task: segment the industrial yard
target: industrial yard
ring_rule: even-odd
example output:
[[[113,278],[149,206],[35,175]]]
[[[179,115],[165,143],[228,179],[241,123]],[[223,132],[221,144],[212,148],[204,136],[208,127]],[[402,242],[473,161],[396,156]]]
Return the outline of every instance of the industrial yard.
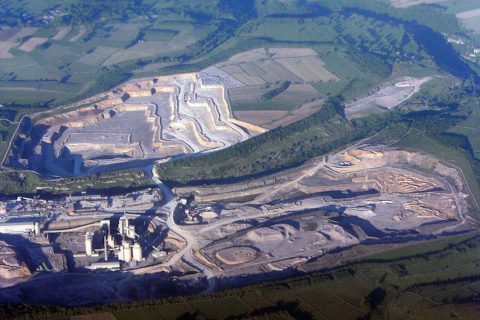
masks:
[[[340,319],[477,319],[480,312],[480,128],[480,0],[262,1],[253,0],[159,1],[0,0],[0,271],[0,319]]]
[[[319,159],[315,159],[304,166],[260,179],[251,180],[241,184],[198,187],[179,187],[174,190],[177,194],[194,198],[184,211],[182,228],[195,235],[196,252],[217,274],[234,275],[285,270],[290,270],[317,259],[333,250],[346,250],[360,244],[394,243],[428,238],[445,233],[470,229],[474,225],[466,213],[478,210],[475,200],[470,194],[460,170],[426,154],[379,146],[364,145]]]
[[[198,72],[132,80],[113,89],[55,112],[37,117],[29,135],[20,134],[10,151],[9,164],[52,176],[80,176],[98,172],[132,167],[145,169],[153,187],[131,188],[108,195],[92,192],[67,192],[50,198],[24,197],[1,199],[0,206],[0,245],[2,253],[0,276],[4,287],[0,299],[17,302],[25,298],[21,292],[65,283],[62,290],[79,292],[74,296],[58,294],[55,299],[66,305],[96,302],[127,301],[161,295],[160,283],[166,286],[168,293],[205,292],[236,285],[245,277],[268,279],[305,269],[338,265],[336,255],[348,251],[350,260],[356,256],[355,247],[393,246],[474,229],[474,220],[469,214],[479,209],[460,168],[426,153],[398,148],[390,142],[365,139],[347,149],[311,159],[304,164],[270,174],[229,183],[197,185],[193,182],[167,189],[153,164],[218,150],[246,140],[265,131],[253,117],[251,123],[236,119],[229,106],[246,95],[252,87],[265,85],[273,75],[286,81],[295,74],[297,83],[287,83],[285,94],[315,81],[334,82],[340,79],[323,67],[323,63],[311,49],[272,48],[248,51],[237,55],[223,63]],[[353,118],[394,108],[415,95],[431,78],[402,77],[380,85],[344,106],[346,117]],[[268,60],[268,64],[279,65],[274,74],[270,67],[256,77],[246,71]],[[319,108],[317,96],[298,109],[310,113]],[[48,303],[49,296],[38,294],[27,299],[33,303]],[[147,279],[155,279],[149,290],[138,292]],[[112,296],[111,283],[119,287]],[[93,281],[81,281],[86,273]]]
[[[79,196],[46,200],[20,197],[16,199],[2,201],[0,205],[0,232],[5,255],[11,251],[21,250],[16,256],[18,260],[16,265],[4,261],[3,276],[9,284],[36,272],[47,271],[73,271],[93,269],[106,266],[120,270],[120,261],[148,264],[154,262],[145,260],[142,253],[153,251],[151,257],[163,258],[167,256],[165,249],[170,247],[161,242],[168,242],[168,232],[161,217],[166,216],[165,212],[159,211],[163,203],[161,192],[157,189],[147,189],[116,196]],[[115,261],[111,261],[114,255]]]
[[[100,302],[127,301],[185,292],[209,292],[219,288],[235,286],[245,277],[267,279],[309,268],[334,266],[341,262],[332,256],[348,251],[350,260],[356,256],[355,247],[393,246],[470,230],[475,226],[468,213],[479,211],[460,168],[425,153],[398,148],[387,142],[365,139],[347,149],[311,159],[305,163],[275,173],[228,183],[198,185],[190,183],[168,189],[153,164],[207,153],[234,145],[266,131],[258,120],[261,113],[267,118],[279,110],[230,110],[241,99],[251,99],[252,90],[258,90],[255,100],[271,94],[270,103],[309,91],[313,94],[290,113],[290,118],[278,114],[283,120],[269,122],[268,129],[320,110],[323,100],[311,85],[316,82],[333,83],[341,80],[325,68],[324,64],[313,50],[296,48],[253,49],[236,55],[224,62],[198,72],[146,78],[129,81],[111,90],[53,112],[37,115],[29,134],[19,134],[9,153],[9,165],[53,176],[82,176],[94,173],[134,167],[148,171],[145,176],[155,187],[131,188],[109,195],[98,192],[65,192],[61,196],[1,199],[0,206],[0,247],[3,253],[0,274],[4,288],[0,294],[0,299],[15,302],[49,303],[49,296],[40,294],[25,298],[21,293],[28,289],[41,290],[65,283],[55,299],[66,305]],[[432,77],[401,77],[379,85],[345,106],[345,114],[349,119],[394,108],[415,95]],[[77,292],[74,296],[61,294],[70,290]],[[156,280],[144,290],[147,279]],[[93,281],[81,281],[85,275]],[[118,289],[112,294],[113,282]],[[332,134],[325,128],[324,136]]]
[[[292,272],[318,264],[335,265],[337,260],[330,257],[334,252],[353,251],[350,258],[355,258],[354,248],[358,246],[393,245],[474,229],[474,221],[467,213],[478,210],[460,169],[425,153],[398,149],[388,145],[365,142],[348,149],[315,159],[299,167],[238,183],[215,185],[175,187],[171,192],[154,176],[157,187],[109,197],[86,195],[50,200],[21,198],[3,201],[1,206],[2,222],[1,227],[4,257],[1,274],[5,288],[1,296],[13,302],[21,298],[14,292],[25,285],[37,287],[25,279],[41,277],[43,283],[56,283],[65,277],[65,270],[75,279],[74,274],[92,273],[92,279],[110,270],[109,280],[100,284],[74,281],[64,286],[83,290],[75,297],[87,303],[98,286],[108,286],[108,281],[120,281],[123,291],[136,286],[138,276],[159,279],[162,283],[176,279],[182,288],[199,292],[214,290],[218,286],[236,286],[238,279],[246,275],[269,278],[279,273]],[[103,289],[93,296],[100,301],[129,300],[128,294],[112,297]],[[11,253],[24,247],[29,242],[28,250],[22,249],[14,262]],[[70,305],[78,303],[66,295],[61,302]],[[32,302],[47,302],[49,298],[39,295]]]

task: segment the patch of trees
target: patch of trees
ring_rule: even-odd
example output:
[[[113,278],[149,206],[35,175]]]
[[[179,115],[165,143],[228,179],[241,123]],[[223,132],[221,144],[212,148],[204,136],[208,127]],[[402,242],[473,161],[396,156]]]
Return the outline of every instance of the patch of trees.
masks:
[[[161,179],[171,184],[219,182],[225,179],[239,178],[244,179],[254,176],[267,174],[301,164],[314,157],[336,150],[379,131],[390,121],[390,117],[376,116],[357,120],[350,122],[344,118],[344,109],[340,99],[330,99],[319,112],[289,125],[277,128],[223,150],[196,157],[191,157],[165,163],[156,167]],[[323,129],[329,132],[327,137],[323,134]]]
[[[36,18],[29,14],[22,8],[10,8],[7,1],[7,3],[3,1],[0,7],[0,25],[5,25],[11,27],[19,27],[25,25],[41,25],[40,19],[36,19]]]
[[[236,0],[220,0],[218,5],[220,12],[224,12],[229,14],[236,19],[243,22],[256,17],[257,15],[255,0],[244,0],[240,1]]]
[[[89,176],[76,177],[53,180],[46,180],[34,173],[29,171],[4,172],[0,174],[0,179],[2,183],[0,186],[0,196],[10,197],[23,196],[33,196],[38,195],[43,198],[49,198],[71,194],[79,194],[84,191],[93,194],[112,195],[153,187],[154,183],[145,174],[141,169],[133,169],[131,170],[122,170],[110,172],[94,174]]]
[[[443,37],[441,33],[434,30],[427,25],[421,24],[409,17],[403,16],[399,17],[395,16],[393,12],[386,11],[380,12],[367,9],[360,7],[348,7],[341,10],[344,15],[357,14],[395,25],[403,25],[405,29],[413,38],[433,59],[439,68],[446,72],[465,80],[471,77],[478,83],[480,79],[476,73],[465,60],[462,59],[460,55],[447,40]],[[394,51],[389,54],[393,55]]]
[[[261,101],[267,101],[272,99],[288,89],[291,83],[291,81],[287,80],[286,81],[282,81],[279,85],[271,90],[270,90],[263,94],[260,98]]]
[[[66,24],[85,23],[93,23],[98,21],[103,17],[117,18],[126,21],[130,18],[135,16],[148,15],[149,13],[149,6],[145,5],[142,0],[136,0],[132,1],[126,0],[118,0],[114,1],[104,0],[99,0],[95,1],[81,1],[75,2],[68,7],[67,10],[68,14],[62,17],[62,22]]]

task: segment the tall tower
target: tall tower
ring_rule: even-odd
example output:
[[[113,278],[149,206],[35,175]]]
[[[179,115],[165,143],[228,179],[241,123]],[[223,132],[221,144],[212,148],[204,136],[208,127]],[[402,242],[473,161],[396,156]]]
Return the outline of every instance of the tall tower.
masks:
[[[142,260],[143,259],[142,248],[141,246],[138,242],[134,244],[132,248],[133,256],[133,260],[138,262]]]
[[[92,244],[93,238],[93,234],[90,232],[86,232],[85,237],[85,251],[87,256],[91,256],[93,252],[93,242]]]

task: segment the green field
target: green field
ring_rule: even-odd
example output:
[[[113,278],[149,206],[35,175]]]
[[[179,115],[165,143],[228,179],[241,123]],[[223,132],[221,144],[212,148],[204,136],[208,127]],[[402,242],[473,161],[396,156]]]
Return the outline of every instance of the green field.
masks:
[[[448,8],[448,11],[456,14],[459,13],[480,8],[480,4],[475,0],[466,0],[458,1],[448,0],[450,1],[443,2],[442,5]]]
[[[480,159],[480,128],[477,126],[480,122],[480,115],[471,115],[463,122],[451,129],[450,131],[456,133],[466,136],[468,138],[474,153],[475,157]]]

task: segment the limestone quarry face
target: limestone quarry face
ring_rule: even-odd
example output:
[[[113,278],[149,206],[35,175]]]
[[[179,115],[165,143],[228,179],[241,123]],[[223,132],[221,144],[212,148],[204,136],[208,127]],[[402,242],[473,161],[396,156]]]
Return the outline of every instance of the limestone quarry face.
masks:
[[[389,110],[399,105],[410,98],[420,90],[423,85],[432,80],[432,77],[415,78],[413,77],[404,77],[382,84],[375,88],[366,95],[358,99],[347,104],[345,108],[345,113],[348,118],[354,118],[375,110]]]
[[[349,250],[355,254],[356,247],[379,244],[394,246],[398,243],[432,237],[450,232],[459,232],[473,228],[466,214],[477,210],[478,205],[470,192],[460,169],[428,154],[400,149],[386,145],[365,143],[324,157],[315,159],[299,167],[241,182],[217,185],[181,186],[174,188],[175,193],[183,197],[195,196],[183,214],[183,228],[195,236],[195,247],[198,256],[211,265],[212,270],[220,269],[218,276],[244,275],[249,273],[278,272],[298,268],[323,259],[327,260],[334,254]],[[206,219],[203,215],[208,208],[217,208],[215,215]]]
[[[226,147],[265,131],[265,129],[234,119],[225,98],[225,85],[222,78],[202,73],[192,73],[179,75],[159,77],[128,82],[108,92],[103,100],[95,102],[68,112],[46,118],[36,123],[29,138],[18,140],[10,158],[10,164],[22,165],[35,170],[64,176],[88,173],[135,164],[182,155],[209,151]]]

